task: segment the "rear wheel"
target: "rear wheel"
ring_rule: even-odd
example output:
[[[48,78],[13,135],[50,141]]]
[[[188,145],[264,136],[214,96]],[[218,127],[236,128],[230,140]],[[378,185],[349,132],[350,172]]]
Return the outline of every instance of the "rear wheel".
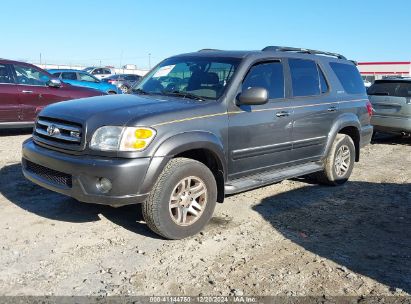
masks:
[[[324,170],[313,175],[320,184],[334,185],[340,185],[346,182],[349,178],[352,172],[355,160],[355,146],[353,141],[350,136],[343,134],[337,134],[337,135],[327,156],[324,163]]]
[[[123,85],[120,87],[120,91],[121,90],[123,94],[127,94],[129,92],[129,88],[125,85]]]
[[[170,239],[181,239],[195,234],[201,231],[210,219],[213,213],[216,204],[217,194],[217,188],[214,176],[210,170],[203,164],[194,160],[183,158],[177,158],[171,160],[160,175],[149,196],[142,207],[144,219],[151,230],[164,237]]]

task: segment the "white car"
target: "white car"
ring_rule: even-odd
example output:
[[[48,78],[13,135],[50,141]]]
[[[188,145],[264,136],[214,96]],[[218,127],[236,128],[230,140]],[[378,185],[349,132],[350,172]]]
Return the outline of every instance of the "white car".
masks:
[[[94,76],[99,79],[102,79],[116,74],[113,68],[105,67],[87,67],[89,68],[85,68],[84,71]]]
[[[372,84],[370,81],[364,80],[364,86],[367,88],[371,86]]]

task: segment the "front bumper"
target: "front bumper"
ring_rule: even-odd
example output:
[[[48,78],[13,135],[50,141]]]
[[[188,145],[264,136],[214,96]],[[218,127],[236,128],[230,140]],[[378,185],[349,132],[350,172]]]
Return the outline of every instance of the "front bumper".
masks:
[[[150,158],[125,159],[121,158],[109,158],[84,155],[70,155],[44,148],[34,143],[33,139],[29,139],[23,143],[22,154],[22,166],[24,176],[31,181],[45,188],[74,198],[83,202],[110,205],[116,207],[130,204],[143,203],[149,193],[140,193],[140,187],[143,183],[148,168],[150,163]],[[98,179],[102,177],[108,178],[112,183],[112,189],[107,194],[102,193],[97,186]]]
[[[375,114],[372,117],[371,122],[375,129],[378,130],[383,131],[398,132],[398,133],[402,132],[411,133],[411,118],[409,117],[405,117],[387,116]]]

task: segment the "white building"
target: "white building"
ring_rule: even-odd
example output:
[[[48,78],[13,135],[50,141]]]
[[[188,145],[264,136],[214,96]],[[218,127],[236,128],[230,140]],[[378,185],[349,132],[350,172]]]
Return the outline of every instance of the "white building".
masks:
[[[385,77],[392,76],[411,77],[411,62],[359,62],[357,66],[364,80],[372,83],[373,82],[378,79],[381,79]]]
[[[114,68],[116,74],[134,74],[138,75],[143,76],[148,72],[148,70],[140,69],[136,69],[138,68],[134,65],[126,65],[122,67],[124,68]],[[46,70],[51,69],[68,69],[81,70],[85,68],[86,68],[86,66],[74,65],[66,65],[46,64],[38,64],[34,63],[34,65]]]

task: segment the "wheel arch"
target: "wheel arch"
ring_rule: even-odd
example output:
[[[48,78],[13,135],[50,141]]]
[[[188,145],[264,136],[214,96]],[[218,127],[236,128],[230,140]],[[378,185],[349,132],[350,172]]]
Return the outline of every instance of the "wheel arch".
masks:
[[[217,185],[218,194],[217,201],[222,203],[225,197],[224,186],[227,172],[226,163],[223,145],[217,136],[211,133],[202,131],[180,133],[173,136],[163,142],[154,153],[141,188],[141,192],[150,192],[158,177],[170,159],[178,157],[183,157],[193,159],[202,163],[208,167],[215,177]]]
[[[333,125],[329,133],[323,157],[324,158],[326,157],[330,150],[333,142],[337,134],[345,134],[351,137],[354,143],[355,148],[356,152],[355,157],[355,161],[358,162],[360,157],[360,141],[361,137],[360,133],[361,125],[356,115],[352,113],[345,113],[338,118]]]

